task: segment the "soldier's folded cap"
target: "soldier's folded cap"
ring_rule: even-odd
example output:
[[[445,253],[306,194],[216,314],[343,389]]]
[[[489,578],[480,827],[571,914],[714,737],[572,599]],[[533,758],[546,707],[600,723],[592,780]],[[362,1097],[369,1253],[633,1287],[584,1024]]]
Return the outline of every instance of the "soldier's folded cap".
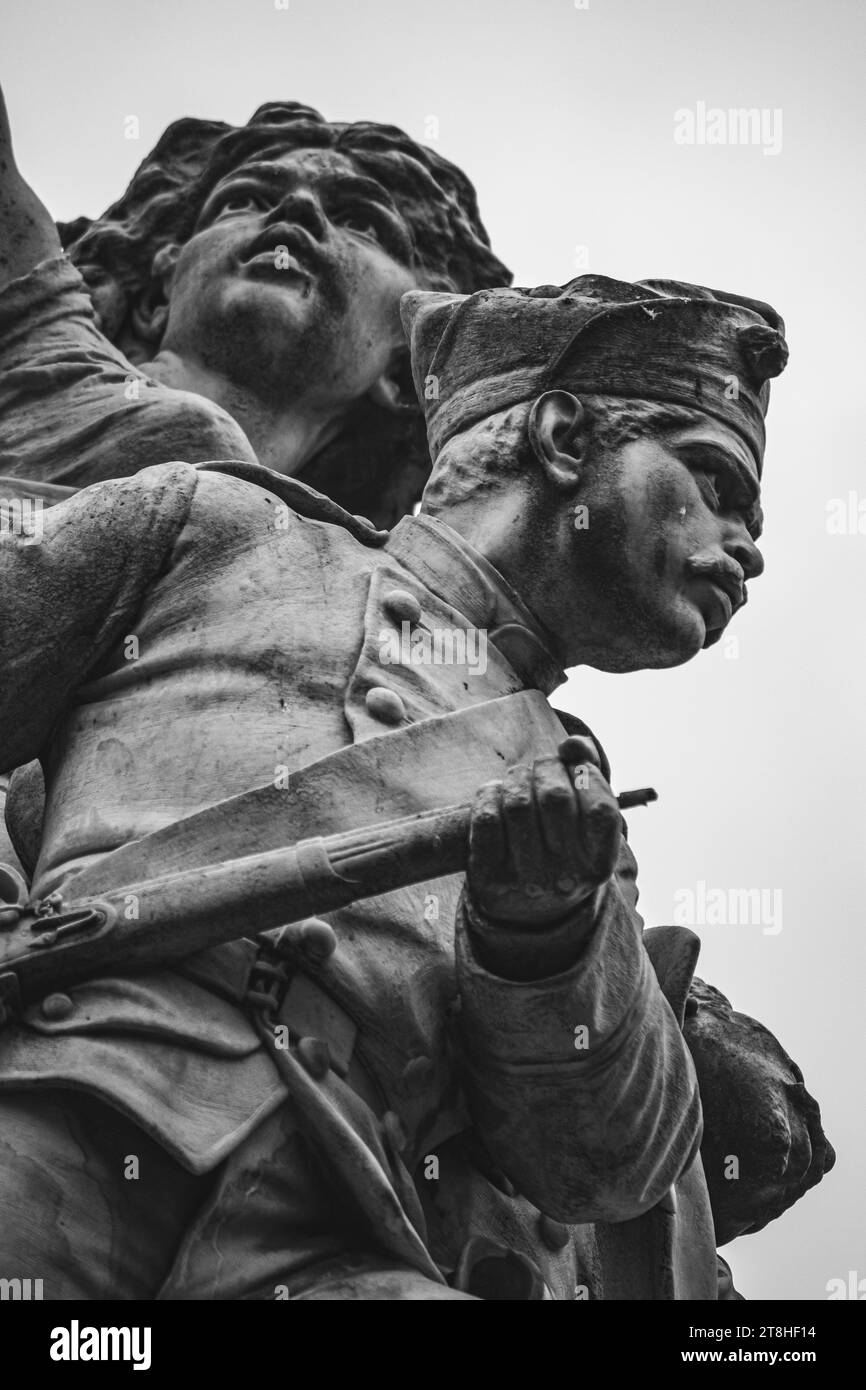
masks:
[[[597,275],[583,275],[562,286],[545,285],[530,289],[489,289],[470,295],[415,291],[402,296],[401,311],[411,350],[413,377],[425,414],[433,459],[449,439],[480,420],[553,389],[687,406],[715,417],[737,431],[752,450],[760,471],[765,439],[764,420],[769,398],[768,380],[781,372],[788,358],[783,321],[769,305],[733,294],[670,280],[623,282]]]

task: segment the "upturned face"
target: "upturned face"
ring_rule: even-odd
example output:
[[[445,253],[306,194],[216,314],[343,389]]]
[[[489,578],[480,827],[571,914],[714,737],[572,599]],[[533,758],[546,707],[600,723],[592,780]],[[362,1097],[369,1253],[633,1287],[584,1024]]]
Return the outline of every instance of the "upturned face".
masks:
[[[734,614],[746,601],[746,582],[763,572],[763,559],[755,541],[759,517],[759,481],[755,458],[737,433],[708,416],[695,415],[693,424],[647,435],[604,453],[590,468],[578,500],[587,507],[587,527],[575,533],[570,553],[580,591],[583,626],[588,621],[598,637],[590,664],[612,672],[674,666],[719,641]]]
[[[200,362],[244,387],[254,387],[270,404],[291,403],[303,392],[313,406],[343,405],[361,397],[389,367],[403,342],[398,303],[403,292],[417,287],[410,230],[385,187],[357,168],[349,157],[331,150],[307,149],[253,156],[224,176],[208,196],[193,234],[180,252],[170,285],[168,322],[161,346]]]

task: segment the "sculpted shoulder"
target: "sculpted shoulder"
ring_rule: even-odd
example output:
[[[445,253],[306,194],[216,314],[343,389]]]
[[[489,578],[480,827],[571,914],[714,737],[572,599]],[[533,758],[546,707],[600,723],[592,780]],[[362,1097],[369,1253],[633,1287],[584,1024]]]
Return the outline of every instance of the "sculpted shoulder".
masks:
[[[259,464],[242,460],[217,460],[195,465],[197,488],[191,518],[192,523],[206,517],[217,526],[222,535],[233,532],[239,539],[252,528],[261,533],[263,526],[274,533],[299,535],[311,523],[318,523],[316,530],[321,540],[336,545],[355,543],[371,549],[381,549],[389,533],[377,530],[366,518],[353,516],[331,500],[296,479],[286,477]]]
[[[46,514],[46,530],[52,538],[53,546],[82,553],[94,547],[104,558],[106,552],[143,544],[152,549],[170,544],[170,537],[179,532],[187,519],[197,480],[193,466],[177,461],[149,466],[134,475],[96,482],[78,491],[49,509]],[[72,539],[72,550],[67,543],[67,536]]]
[[[139,399],[132,402],[125,400],[124,420],[130,446],[137,455],[137,466],[142,467],[148,447],[153,458],[154,441],[162,460],[182,459],[193,465],[215,459],[238,459],[255,465],[255,453],[244,431],[228,412],[214,402],[197,393],[177,389],[146,380],[141,382]]]

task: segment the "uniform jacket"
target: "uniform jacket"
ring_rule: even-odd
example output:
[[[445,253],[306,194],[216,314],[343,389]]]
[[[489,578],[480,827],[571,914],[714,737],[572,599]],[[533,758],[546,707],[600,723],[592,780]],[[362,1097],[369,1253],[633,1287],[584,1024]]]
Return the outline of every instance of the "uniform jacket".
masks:
[[[408,518],[386,539],[307,490],[256,466],[166,464],[89,488],[45,513],[41,544],[0,541],[0,767],[42,759],[47,805],[33,894],[98,880],[115,851],[252,787],[319,775],[335,751],[393,734],[418,733],[419,758],[396,785],[369,778],[344,799],[336,788],[310,802],[315,831],[462,800],[510,764],[552,752],[562,731],[543,698],[564,678],[527,611],[505,581],[449,528],[427,517]],[[693,1186],[704,1225],[708,1211],[699,1171],[700,1107],[693,1067],[675,1017],[651,970],[634,904],[634,863],[625,846],[619,872],[599,897],[593,940],[575,968],[548,980],[524,985],[489,974],[476,960],[455,876],[365,901],[331,916],[340,946],[329,962],[299,969],[284,1006],[294,1031],[327,1036],[336,1065],[303,1102],[324,1139],[335,1124],[357,1145],[344,1177],[359,1170],[406,1221],[389,1219],[386,1242],[438,1278],[460,1258],[446,1234],[430,1235],[407,1178],[433,1150],[447,1156],[442,1208],[465,1236],[502,1227],[504,1218],[471,1214],[497,1199],[496,1169],[522,1194],[504,1224],[535,1250],[539,1220],[576,1227],[651,1219],[677,1182]],[[81,1086],[128,1114],[193,1173],[213,1169],[285,1095],[285,1088],[242,1007],[254,946],[241,940],[175,969],[101,979],[71,990],[70,1016],[48,1019],[38,1006],[0,1036],[0,1087]],[[394,661],[406,593],[418,600],[423,630],[486,634],[486,663]],[[547,1293],[571,1297],[579,1243],[548,1238]],[[519,720],[507,700],[526,693]],[[577,1049],[574,1036],[585,1024],[589,1045]],[[484,1154],[467,1157],[468,1133]]]

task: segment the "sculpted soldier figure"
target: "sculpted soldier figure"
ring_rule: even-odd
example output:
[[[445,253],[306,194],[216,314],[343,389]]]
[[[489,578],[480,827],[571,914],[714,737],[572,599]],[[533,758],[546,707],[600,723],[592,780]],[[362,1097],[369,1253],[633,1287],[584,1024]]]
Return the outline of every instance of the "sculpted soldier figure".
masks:
[[[189,118],[172,124],[143,162],[122,198],[92,223],[83,218],[60,229],[69,254],[64,255],[55,222],[17,169],[0,92],[0,498],[50,505],[81,486],[163,461],[234,459],[300,475],[346,507],[390,526],[418,500],[430,466],[422,417],[412,386],[398,306],[403,291],[419,287],[467,291],[510,282],[510,273],[491,252],[472,186],[458,168],[395,128],[374,123],[334,124],[300,103],[267,103],[242,127]],[[37,822],[44,796],[38,767],[17,782]],[[10,856],[0,823],[0,857]],[[9,769],[0,768],[1,797]]]
[[[401,293],[417,287],[465,292],[510,282],[509,272],[491,252],[472,186],[458,168],[394,127],[373,123],[329,124],[313,109],[294,102],[265,104],[244,127],[186,118],[170,126],[136,172],[124,196],[93,223],[83,219],[62,228],[69,255],[64,256],[54,221],[17,170],[0,95],[0,474],[38,486],[43,497],[163,461],[247,460],[302,477],[346,506],[391,526],[420,495],[429,465],[420,410],[414,397],[398,310]]]
[[[379,1298],[716,1297],[713,1213],[699,1155],[702,1105],[683,1026],[697,942],[680,928],[642,939],[631,858],[603,759],[586,739],[574,770],[557,754],[564,731],[544,698],[582,661],[613,671],[678,664],[718,638],[762,565],[755,541],[768,378],[785,362],[780,320],[766,306],[664,281],[633,285],[587,276],[564,289],[409,295],[403,306],[424,398],[434,469],[420,512],[385,536],[260,464],[166,464],[89,488],[48,512],[40,545],[2,537],[4,617],[0,643],[0,762],[9,767],[39,755],[46,770],[47,808],[31,894],[86,895],[307,836],[374,825],[410,811],[472,801],[467,873],[379,895],[275,937],[263,956],[237,919],[238,940],[164,969],[106,975],[47,998],[0,1032],[1,1131],[13,1154],[2,1183],[2,1267],[43,1277],[49,1297]],[[487,662],[437,665],[383,661],[384,635],[403,627],[485,633]],[[819,1178],[831,1158],[812,1102],[795,1172],[768,1180],[783,1207]],[[271,1035],[255,1022],[266,979],[279,1024]],[[66,1238],[61,1249],[37,1213],[52,1210]]]

